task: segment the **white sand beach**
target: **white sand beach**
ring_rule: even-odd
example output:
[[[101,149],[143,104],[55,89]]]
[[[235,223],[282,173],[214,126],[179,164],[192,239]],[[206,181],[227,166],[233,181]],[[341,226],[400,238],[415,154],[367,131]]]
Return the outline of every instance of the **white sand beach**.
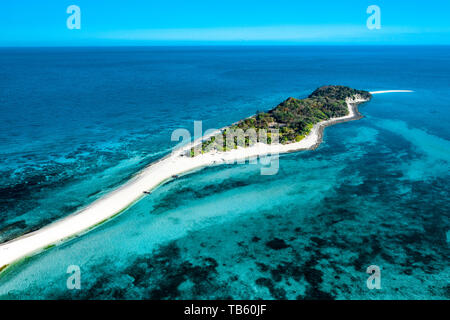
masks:
[[[188,172],[198,168],[225,163],[231,163],[238,160],[249,159],[263,155],[283,153],[314,148],[321,142],[323,128],[332,124],[361,118],[356,105],[367,100],[359,99],[347,100],[349,111],[347,116],[328,120],[315,124],[308,136],[296,143],[270,145],[259,143],[253,146],[245,148],[239,148],[226,152],[213,152],[192,157],[184,155],[193,146],[190,144],[176,150],[166,157],[150,165],[117,189],[99,199],[77,212],[40,229],[0,245],[0,272],[8,266],[30,255],[62,242],[75,236],[84,233],[125,210],[146,195],[143,191],[149,191],[161,184],[173,178],[173,176]],[[385,93],[394,91],[381,91]]]

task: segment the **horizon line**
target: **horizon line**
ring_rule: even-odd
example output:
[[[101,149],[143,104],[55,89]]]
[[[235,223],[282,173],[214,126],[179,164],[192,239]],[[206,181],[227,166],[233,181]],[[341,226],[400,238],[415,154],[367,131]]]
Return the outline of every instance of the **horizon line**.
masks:
[[[438,46],[443,47],[448,47],[450,44],[445,43],[443,44],[426,44],[428,43],[420,44],[404,44],[400,43],[398,44],[360,43],[356,44],[346,43],[275,43],[272,44],[268,43],[234,43],[218,42],[216,43],[165,43],[157,44],[159,43],[147,44],[104,44],[98,45],[94,44],[78,45],[61,45],[57,44],[53,45],[4,45],[0,44],[0,49],[13,48],[87,48],[130,47],[228,47],[303,47],[327,47],[325,46],[334,47],[341,46],[377,47],[434,47]]]

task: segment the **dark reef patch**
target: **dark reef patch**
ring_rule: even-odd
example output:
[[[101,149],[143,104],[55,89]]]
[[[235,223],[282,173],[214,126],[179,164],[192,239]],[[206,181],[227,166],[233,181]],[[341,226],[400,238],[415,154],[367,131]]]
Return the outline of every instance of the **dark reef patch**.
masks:
[[[126,299],[131,297],[128,294],[131,289],[138,294],[140,299],[162,300],[179,298],[183,290],[187,290],[191,296],[214,296],[219,299],[226,298],[217,291],[221,286],[216,280],[218,263],[213,257],[201,257],[197,263],[181,259],[179,247],[173,242],[170,243],[161,247],[152,254],[143,255],[135,259],[128,267],[123,270],[115,270],[122,275],[122,278],[127,280],[125,286],[121,288],[112,285],[106,276],[102,275],[105,271],[102,266],[97,270],[90,271],[99,276],[91,278],[96,280],[85,285],[83,289],[73,294],[72,298],[81,299],[96,299],[101,296],[104,299]],[[66,294],[56,298],[67,298]],[[181,289],[185,283],[188,283],[185,289]]]
[[[286,292],[283,288],[279,288],[275,287],[273,283],[270,279],[266,278],[258,278],[255,282],[257,285],[262,286],[267,288],[274,299],[281,300],[286,299]]]
[[[218,184],[208,184],[203,186],[197,187],[183,186],[177,187],[170,190],[157,201],[154,206],[152,212],[154,214],[161,214],[168,210],[173,209],[184,203],[186,203],[194,199],[200,199],[215,195],[225,191],[250,185],[254,183],[250,179],[246,181],[227,179]]]
[[[266,241],[266,246],[274,250],[279,250],[284,249],[289,247],[289,245],[283,240],[278,238],[274,238],[274,239],[267,242]]]

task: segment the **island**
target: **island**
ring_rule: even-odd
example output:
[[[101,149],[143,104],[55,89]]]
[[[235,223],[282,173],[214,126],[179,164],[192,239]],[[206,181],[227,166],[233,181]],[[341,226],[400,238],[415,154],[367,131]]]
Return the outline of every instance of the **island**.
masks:
[[[256,114],[174,150],[167,156],[151,164],[116,189],[78,211],[42,228],[0,245],[0,272],[4,272],[11,265],[31,255],[52,247],[88,231],[121,213],[145,196],[151,196],[151,190],[166,182],[199,168],[233,162],[239,160],[271,154],[276,154],[316,148],[322,140],[322,133],[325,127],[341,122],[362,118],[357,109],[358,104],[370,100],[372,96],[370,92],[358,90],[343,86],[328,86],[319,87],[305,99],[289,98],[271,110],[264,112],[257,112]],[[245,134],[230,135],[240,130]]]
[[[361,117],[353,103],[357,104],[371,99],[371,93],[366,91],[353,89],[345,86],[329,85],[318,88],[305,99],[289,98],[267,112],[258,112],[254,115],[222,129],[217,133],[202,139],[201,149],[198,143],[189,149],[189,155],[193,157],[198,155],[213,152],[226,152],[239,147],[250,147],[260,142],[272,145],[273,133],[277,135],[275,143],[287,144],[301,141],[311,132],[315,124],[326,121],[343,118],[350,114],[352,115],[344,120],[351,120]],[[329,125],[336,122],[331,121],[327,123]]]

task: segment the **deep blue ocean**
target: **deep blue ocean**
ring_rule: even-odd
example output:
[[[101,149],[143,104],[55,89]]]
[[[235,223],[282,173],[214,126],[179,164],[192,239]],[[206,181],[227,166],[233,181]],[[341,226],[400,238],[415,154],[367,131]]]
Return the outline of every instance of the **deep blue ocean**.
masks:
[[[23,261],[0,275],[0,298],[43,299],[259,299],[450,299],[450,169],[450,47],[367,46],[199,47],[38,48],[2,48],[0,55],[0,243],[9,240],[72,213],[117,187],[145,166],[168,153],[177,143],[170,140],[172,131],[178,128],[193,130],[193,120],[202,120],[204,129],[222,127],[262,110],[268,110],[290,96],[304,98],[320,85],[337,84],[367,90],[411,89],[415,92],[374,95],[371,101],[360,106],[363,119],[326,128],[322,145],[317,150],[281,155],[278,175],[260,176],[260,166],[253,164],[227,165],[202,169],[164,185],[117,217],[92,231]],[[81,268],[81,290],[67,290],[67,267],[75,264]],[[381,289],[368,290],[366,268],[375,264],[381,268]]]

